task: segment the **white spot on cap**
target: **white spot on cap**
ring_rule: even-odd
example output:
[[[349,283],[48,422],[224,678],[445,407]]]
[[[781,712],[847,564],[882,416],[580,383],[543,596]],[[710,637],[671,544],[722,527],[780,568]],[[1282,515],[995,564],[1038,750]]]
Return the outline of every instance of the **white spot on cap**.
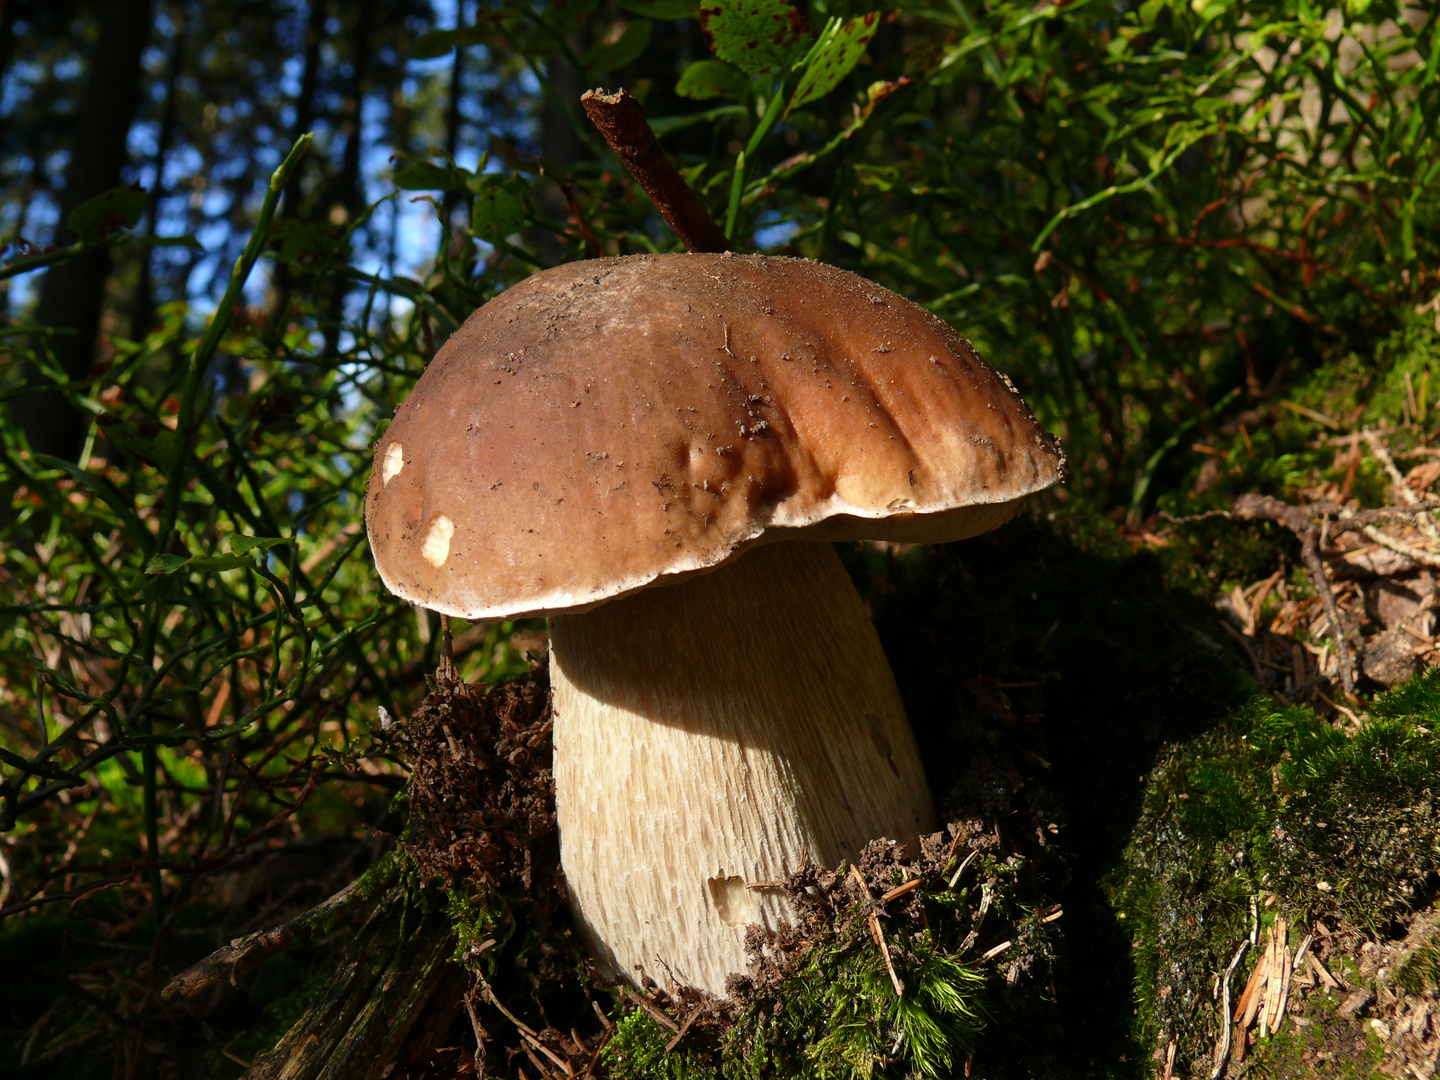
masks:
[[[449,553],[450,541],[454,533],[454,525],[452,520],[442,513],[437,513],[427,526],[421,542],[421,556],[433,566],[438,568],[445,563]]]
[[[387,485],[397,475],[402,471],[404,465],[402,444],[398,442],[391,442],[385,453],[382,469],[382,484]]]

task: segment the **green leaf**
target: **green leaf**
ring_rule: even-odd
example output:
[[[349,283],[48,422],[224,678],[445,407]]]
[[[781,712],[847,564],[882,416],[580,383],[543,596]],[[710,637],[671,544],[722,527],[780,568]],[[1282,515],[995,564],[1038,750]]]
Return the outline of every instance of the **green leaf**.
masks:
[[[719,60],[705,59],[692,63],[683,73],[676,86],[676,93],[683,97],[699,100],[721,97],[743,100],[749,91],[749,81],[745,74],[732,65]]]
[[[717,57],[751,74],[786,71],[806,54],[811,43],[810,29],[805,19],[797,9],[779,0],[711,0],[701,8],[702,32],[708,46]]]
[[[154,422],[149,416],[138,413],[131,417],[122,417],[109,412],[98,417],[98,423],[106,440],[145,463],[163,471],[172,470],[178,457],[179,439],[175,431]]]
[[[651,127],[657,138],[663,138],[672,133],[702,124],[707,124],[747,115],[744,106],[739,104],[726,104],[696,113],[655,118],[650,121]]]
[[[526,211],[525,196],[529,188],[517,177],[503,178],[495,174],[484,174],[474,178],[470,186],[475,193],[471,228],[474,235],[483,241],[493,244],[503,241],[523,224]]]
[[[185,556],[161,553],[152,557],[147,564],[144,572],[150,576],[174,574],[182,569],[220,571],[243,568],[255,569],[257,565],[253,555],[290,542],[290,538],[278,537],[259,537],[233,534],[227,538],[231,553],[211,556]]]
[[[284,261],[304,265],[309,265],[326,262],[331,258],[344,258],[348,253],[349,247],[341,231],[331,226],[289,218],[274,223],[271,228],[268,242],[278,258]]]
[[[79,467],[76,463],[41,453],[34,453],[34,461],[47,468],[56,468],[64,472],[81,487],[95,495],[108,505],[125,524],[134,538],[148,540],[151,535],[132,508],[128,499],[112,484],[104,478]]]
[[[71,212],[67,221],[70,230],[82,241],[98,240],[121,228],[130,228],[138,222],[144,210],[146,193],[138,185],[110,189],[85,201]]]
[[[411,48],[411,58],[418,60],[434,59],[445,55],[457,47],[464,48],[488,42],[492,36],[492,28],[482,25],[477,26],[442,29],[428,31],[415,40]]]
[[[811,50],[803,74],[787,107],[787,112],[827,95],[858,63],[879,26],[880,16],[878,12],[872,12],[842,25],[838,19],[831,20],[822,34],[818,47]]]
[[[437,164],[423,160],[401,156],[396,159],[393,181],[397,187],[406,190],[437,191],[463,190],[466,185],[466,174],[455,166]]]
[[[203,251],[204,247],[195,236],[189,234],[181,236],[162,237],[154,236],[135,237],[133,242],[144,247],[183,247],[197,251]]]
[[[231,554],[214,556],[189,557],[167,554],[158,554],[149,559],[144,572],[148,575],[170,575],[182,569],[192,569],[220,571],[255,566],[253,560],[243,556]]]
[[[653,31],[653,23],[645,19],[638,19],[629,22],[618,39],[611,43],[600,42],[587,51],[583,59],[586,66],[603,71],[615,71],[627,66],[639,58],[649,44]]]
[[[290,538],[282,537],[264,537],[233,534],[228,537],[228,544],[230,551],[238,555],[243,555],[258,551],[264,552],[275,546],[286,544],[290,542]]]
[[[700,14],[700,0],[620,0],[621,7],[627,11],[646,18],[665,21],[672,21],[698,18]]]

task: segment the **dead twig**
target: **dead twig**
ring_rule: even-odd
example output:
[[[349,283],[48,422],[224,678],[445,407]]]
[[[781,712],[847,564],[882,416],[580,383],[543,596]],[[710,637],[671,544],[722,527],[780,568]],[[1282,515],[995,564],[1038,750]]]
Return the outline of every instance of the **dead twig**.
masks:
[[[645,996],[627,988],[622,988],[622,996],[634,1001],[638,1005],[656,1022],[678,1035],[681,1029],[676,1023]]]
[[[855,865],[851,864],[850,871],[860,891],[863,901],[869,909],[867,916],[867,923],[871,936],[880,952],[888,974],[897,995],[903,997],[906,987],[895,970],[889,949],[880,926],[874,900],[862,875]]]
[[[601,90],[588,91],[580,98],[585,111],[615,153],[690,252],[720,253],[733,250],[728,240],[663,150],[646,120],[644,110],[638,101],[622,89],[613,93]]]
[[[266,959],[288,948],[297,936],[310,936],[332,923],[334,918],[362,897],[358,879],[321,904],[277,927],[249,934],[234,940],[171,979],[161,993],[162,1000],[169,1002],[182,998],[192,998],[225,980],[237,987],[242,975],[258,966]]]
[[[687,1017],[671,1040],[666,1044],[665,1049],[667,1053],[673,1051],[688,1031],[693,1023],[701,1014],[704,1010],[704,1006],[696,1006]]]
[[[1317,507],[1303,508],[1291,506],[1271,497],[1247,494],[1236,500],[1233,509],[1234,516],[1242,520],[1265,520],[1289,529],[1300,539],[1303,562],[1329,619],[1335,640],[1338,666],[1343,692],[1352,698],[1356,689],[1353,663],[1340,614],[1319,550],[1319,530],[1310,515]]]
[[[1440,569],[1440,556],[1416,547],[1398,538],[1389,535],[1372,525],[1363,525],[1360,530],[1365,536],[1380,545],[1419,564]],[[1428,515],[1420,518],[1421,522],[1429,520]]]
[[[1221,1042],[1215,1053],[1215,1064],[1211,1074],[1211,1080],[1218,1080],[1223,1074],[1230,1055],[1232,1026],[1231,1013],[1231,982],[1233,974],[1249,947],[1249,941],[1243,938],[1222,978],[1222,999],[1220,1012],[1221,1024]]]
[[[1420,501],[1393,460],[1388,449],[1375,432],[1367,428],[1361,432],[1372,455],[1382,464],[1401,498],[1409,507],[1415,507]],[[1419,516],[1418,521],[1419,527],[1432,539],[1440,540],[1440,532],[1430,514],[1426,513]]]

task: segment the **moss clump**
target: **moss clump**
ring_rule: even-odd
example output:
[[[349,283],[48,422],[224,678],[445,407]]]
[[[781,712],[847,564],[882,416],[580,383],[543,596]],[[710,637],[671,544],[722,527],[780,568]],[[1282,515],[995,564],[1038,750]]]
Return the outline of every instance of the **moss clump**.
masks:
[[[754,1080],[776,1076],[854,1080],[883,1077],[941,1078],[953,1075],[969,1053],[984,1024],[989,980],[982,967],[939,950],[928,933],[912,943],[900,959],[907,992],[897,996],[882,958],[866,930],[859,928],[810,951],[800,969],[789,972],[778,992],[763,995],[744,1009],[719,1038],[698,1036],[699,1050],[666,1051],[674,1035],[639,1009],[623,1014],[601,1058],[615,1080]]]
[[[1440,987],[1440,933],[1432,931],[1423,942],[1399,967],[1395,974],[1395,983],[1411,994],[1435,996]]]
[[[1218,728],[1178,745],[1150,775],[1142,810],[1125,853],[1123,870],[1111,881],[1111,895],[1134,940],[1140,1036],[1151,1044],[1177,1039],[1183,1060],[1206,1060],[1216,1040],[1214,981],[1251,930],[1253,905],[1257,900],[1262,926],[1282,911],[1298,926],[1323,918],[1376,933],[1431,899],[1440,869],[1440,818],[1434,813],[1433,794],[1440,789],[1440,745],[1431,732],[1440,717],[1440,670],[1434,670],[1376,701],[1373,718],[1352,733],[1338,730],[1304,707],[1284,707],[1258,696]]]
[[[662,1026],[638,1007],[619,1011],[614,1023],[614,1030],[600,1055],[604,1073],[616,1080],[708,1080],[720,1076],[705,1057],[686,1049],[672,1051],[667,1048],[675,1033]]]

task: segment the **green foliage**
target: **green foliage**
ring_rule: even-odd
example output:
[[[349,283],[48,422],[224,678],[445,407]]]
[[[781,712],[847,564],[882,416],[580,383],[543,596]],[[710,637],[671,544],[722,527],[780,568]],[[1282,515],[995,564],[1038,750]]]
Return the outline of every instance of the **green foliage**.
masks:
[[[653,34],[653,23],[646,19],[637,19],[628,22],[617,40],[599,42],[585,53],[583,60],[589,66],[601,71],[612,71],[627,67],[636,61],[649,45]]]
[[[416,39],[411,48],[411,56],[421,60],[432,59],[443,56],[457,48],[464,48],[487,43],[492,37],[493,29],[485,25],[478,25],[448,29],[434,29],[426,31]]]
[[[662,20],[698,19],[700,15],[700,0],[621,0],[621,5],[625,10],[649,19]]]
[[[474,193],[471,218],[471,230],[477,238],[491,244],[501,244],[522,225],[526,215],[525,197],[529,187],[518,177],[503,178],[490,173],[474,177],[468,185]]]
[[[9,732],[0,787],[0,813],[8,829],[29,824],[59,799],[72,826],[103,811],[96,826],[80,832],[85,859],[135,867],[159,837],[161,810],[186,802],[199,829],[187,858],[203,862],[298,815],[324,828],[339,802],[351,816],[366,798],[359,792],[302,806],[327,774],[345,774],[367,752],[378,705],[403,716],[396,694],[436,664],[439,625],[417,620],[385,597],[366,558],[360,515],[376,418],[423,366],[422,327],[355,340],[349,354],[326,354],[323,333],[301,328],[276,339],[254,324],[231,325],[232,297],[200,335],[177,309],[156,332],[139,341],[116,340],[110,368],[64,389],[70,400],[98,421],[80,463],[33,455],[17,427],[0,424],[0,462],[16,501],[0,569],[12,583],[0,629],[0,670]],[[473,674],[519,670],[508,643],[513,624],[497,624],[478,638]],[[42,837],[11,858],[15,873],[40,874],[65,841]],[[236,296],[261,251],[283,174],[231,282]],[[374,781],[381,793],[400,782],[382,761]],[[385,350],[385,364],[357,367],[361,349]],[[156,900],[179,884],[150,873]]]
[[[879,26],[880,14],[873,12],[845,23],[837,18],[830,20],[805,60],[803,71],[786,106],[787,112],[801,107],[828,95],[859,62]]]
[[[144,208],[145,192],[137,186],[107,190],[91,198],[72,211],[67,222],[70,229],[82,242],[98,240],[119,229],[128,229],[139,221]]]
[[[397,163],[392,179],[396,187],[403,190],[442,191],[464,189],[473,174],[452,165],[439,165],[429,161],[406,158],[402,158]]]
[[[684,71],[676,85],[677,94],[691,99],[702,100],[718,97],[728,97],[742,101],[749,93],[749,82],[738,68],[719,60],[697,60]]]
[[[727,0],[723,3],[702,6],[701,19],[707,43],[718,58],[750,74],[786,71],[804,56],[810,45],[810,30],[807,22],[797,9],[780,0]]]

